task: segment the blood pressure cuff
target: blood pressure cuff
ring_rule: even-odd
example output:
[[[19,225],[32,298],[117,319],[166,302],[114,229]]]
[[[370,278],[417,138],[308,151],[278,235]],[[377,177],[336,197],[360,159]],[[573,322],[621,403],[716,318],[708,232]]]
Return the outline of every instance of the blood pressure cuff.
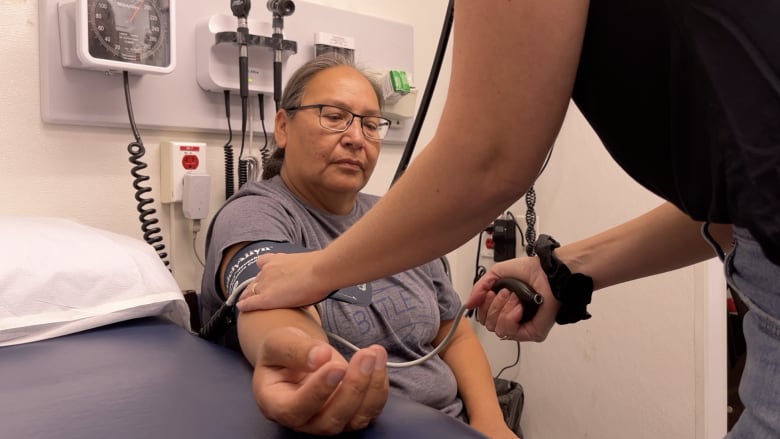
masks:
[[[236,288],[244,282],[257,276],[260,270],[256,263],[259,256],[269,253],[282,253],[287,254],[308,252],[312,250],[287,242],[265,241],[257,241],[247,245],[233,256],[229,262],[225,271],[224,284],[227,289],[229,302],[234,293]],[[366,306],[371,303],[371,293],[370,282],[334,291],[327,297],[348,303]]]

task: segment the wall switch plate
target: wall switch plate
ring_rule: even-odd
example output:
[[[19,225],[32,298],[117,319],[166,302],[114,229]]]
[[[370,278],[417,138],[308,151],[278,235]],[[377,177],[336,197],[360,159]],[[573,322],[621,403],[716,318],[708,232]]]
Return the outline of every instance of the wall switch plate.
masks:
[[[184,184],[184,174],[206,173],[206,144],[198,142],[188,142],[168,141],[160,144],[161,160],[160,168],[161,172],[161,203],[170,203],[182,201],[182,196]]]

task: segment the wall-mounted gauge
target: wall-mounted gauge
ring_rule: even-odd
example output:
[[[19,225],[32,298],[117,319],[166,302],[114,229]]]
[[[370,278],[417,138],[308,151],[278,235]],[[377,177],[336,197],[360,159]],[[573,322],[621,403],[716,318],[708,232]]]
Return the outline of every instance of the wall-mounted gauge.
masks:
[[[80,60],[88,68],[110,71],[127,71],[135,73],[169,73],[175,68],[175,0],[77,0],[76,23],[77,53]]]

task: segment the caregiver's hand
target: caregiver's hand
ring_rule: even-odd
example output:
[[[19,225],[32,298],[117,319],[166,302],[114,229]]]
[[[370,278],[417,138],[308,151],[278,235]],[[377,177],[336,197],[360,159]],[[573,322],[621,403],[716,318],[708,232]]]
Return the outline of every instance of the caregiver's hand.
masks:
[[[553,295],[545,274],[540,265],[538,258],[534,257],[522,257],[497,263],[474,285],[472,292],[465,305],[469,308],[477,308],[477,318],[487,329],[503,339],[511,339],[521,341],[535,341],[540,342],[545,340],[554,323],[560,305]],[[516,295],[508,290],[503,289],[497,294],[490,289],[499,278],[514,278],[524,281],[544,297],[544,302],[533,319],[522,324],[519,323],[523,314],[523,307]]]
[[[334,290],[323,289],[323,283],[328,279],[320,279],[316,277],[311,268],[314,260],[321,251],[289,254],[266,254],[259,257],[257,261],[260,271],[254,282],[245,289],[236,305],[240,311],[244,312],[263,309],[292,308],[316,303],[326,298]]]

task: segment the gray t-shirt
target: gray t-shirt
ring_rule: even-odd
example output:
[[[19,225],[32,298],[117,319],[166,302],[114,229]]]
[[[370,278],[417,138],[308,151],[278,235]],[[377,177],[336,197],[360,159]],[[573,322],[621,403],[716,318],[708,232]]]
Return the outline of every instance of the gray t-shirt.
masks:
[[[441,262],[436,260],[416,268],[372,282],[372,303],[367,307],[331,300],[322,301],[317,307],[325,330],[337,334],[361,348],[378,343],[386,348],[389,361],[402,362],[420,358],[434,348],[432,343],[440,328],[440,322],[454,319],[461,302],[452,286]],[[223,252],[233,244],[263,240],[286,241],[311,249],[321,249],[349,228],[375,204],[379,197],[361,193],[352,212],[346,215],[335,215],[313,207],[298,199],[278,176],[269,180],[247,184],[226,203],[212,221],[207,241],[207,258],[200,299],[202,319],[205,323],[223,302],[218,290],[218,271]],[[451,369],[438,355],[420,365],[402,369],[388,368],[391,390],[452,416],[459,416],[464,407],[457,393],[457,382]],[[354,352],[331,339],[331,343],[348,359]]]

